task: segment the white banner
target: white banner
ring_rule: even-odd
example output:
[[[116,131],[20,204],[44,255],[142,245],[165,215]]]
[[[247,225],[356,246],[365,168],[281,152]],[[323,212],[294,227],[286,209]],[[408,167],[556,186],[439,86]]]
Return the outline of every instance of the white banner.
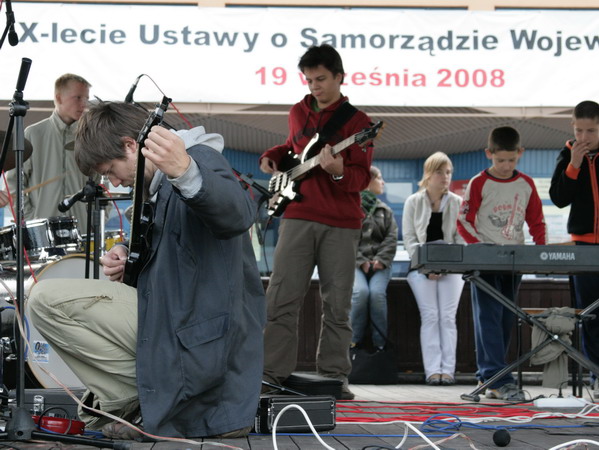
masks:
[[[160,89],[175,102],[290,104],[297,102],[308,90],[297,66],[298,59],[310,45],[328,43],[336,47],[342,56],[346,72],[345,85],[342,90],[356,105],[409,106],[557,106],[570,107],[585,99],[599,100],[599,11],[507,11],[491,12],[378,9],[242,8],[204,8],[193,6],[93,5],[13,2],[19,44],[12,48],[6,41],[0,51],[0,98],[12,98],[22,58],[27,57],[33,61],[24,93],[26,100],[45,100],[53,98],[53,82],[61,73],[70,72],[83,76],[93,84],[92,94],[104,100],[122,100],[138,75],[145,73],[134,96],[135,100],[156,102],[161,99]]]

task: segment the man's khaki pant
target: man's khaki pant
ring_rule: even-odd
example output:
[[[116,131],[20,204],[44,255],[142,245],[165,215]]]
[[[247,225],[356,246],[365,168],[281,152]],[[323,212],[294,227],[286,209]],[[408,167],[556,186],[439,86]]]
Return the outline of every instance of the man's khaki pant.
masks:
[[[102,280],[66,279],[48,279],[39,281],[32,289],[27,304],[27,314],[39,332],[94,396],[93,406],[120,417],[132,419],[131,415],[139,408],[136,381],[137,296],[136,289],[120,283]],[[107,418],[91,415],[79,407],[79,416],[90,429],[99,429],[103,424],[113,421]],[[89,398],[89,391],[84,398]]]

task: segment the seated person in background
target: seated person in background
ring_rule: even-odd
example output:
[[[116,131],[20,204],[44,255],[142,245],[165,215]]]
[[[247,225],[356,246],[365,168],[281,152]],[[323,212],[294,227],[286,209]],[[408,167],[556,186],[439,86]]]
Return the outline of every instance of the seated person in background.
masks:
[[[352,327],[352,347],[361,344],[370,319],[372,341],[377,350],[384,349],[387,336],[387,287],[391,277],[392,263],[396,252],[398,228],[393,212],[390,207],[375,196],[384,193],[384,181],[380,170],[372,165],[370,169],[371,179],[369,185],[361,194],[362,206],[365,216],[362,225],[362,232],[357,253],[355,276],[352,297],[351,321]]]
[[[456,363],[457,336],[456,315],[464,282],[460,274],[424,274],[412,269],[408,274],[407,279],[416,299],[421,317],[420,340],[426,384],[431,385],[451,385],[455,383],[454,375]],[[409,197],[405,202],[402,220],[402,230],[404,245],[412,259],[419,245],[428,242],[442,240],[448,243],[464,243],[457,230],[456,222],[462,199],[457,195],[449,191],[453,170],[453,166],[448,156],[442,152],[437,152],[427,158],[424,164],[423,176],[419,184],[420,190]]]
[[[128,420],[141,416],[145,431],[158,436],[179,437],[240,437],[248,434],[255,418],[261,385],[263,361],[263,327],[265,320],[264,292],[247,230],[253,225],[257,206],[242,188],[221,152],[224,145],[222,135],[205,134],[203,126],[175,133],[155,125],[143,144],[147,197],[154,210],[150,247],[138,276],[136,288],[121,283],[128,255],[125,245],[116,245],[100,259],[109,280],[46,279],[33,286],[28,303],[30,316],[39,331],[88,389],[83,400],[85,404]],[[81,120],[75,146],[77,162],[83,173],[106,175],[114,185],[132,186],[135,180],[138,149],[137,138],[148,114],[135,105],[120,103],[102,103],[92,107]],[[104,416],[92,414],[80,408],[79,415],[89,429],[101,429],[106,436],[118,439],[138,438],[139,433]]]
[[[516,165],[524,150],[521,146],[519,133],[513,127],[498,127],[491,132],[485,154],[492,163],[491,167],[474,176],[467,186],[457,224],[459,233],[468,244],[483,243],[514,245],[525,245],[524,222],[528,224],[530,233],[536,245],[544,245],[547,241],[547,229],[544,218],[541,201],[532,178],[516,170]],[[515,315],[489,294],[472,283],[471,290],[477,365],[479,382],[484,383],[507,366],[506,356],[509,346]],[[511,373],[507,373],[488,387],[485,397],[514,401],[525,401],[524,392],[517,386]],[[480,277],[511,301],[517,296],[521,279],[521,275],[481,273]]]

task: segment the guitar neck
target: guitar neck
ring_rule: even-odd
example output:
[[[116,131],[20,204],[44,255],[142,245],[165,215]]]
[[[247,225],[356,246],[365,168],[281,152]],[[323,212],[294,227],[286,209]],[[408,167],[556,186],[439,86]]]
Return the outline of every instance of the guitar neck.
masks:
[[[143,180],[145,165],[145,158],[139,150],[136,165],[136,175],[134,188],[132,191],[132,207],[133,205],[130,229],[130,237],[129,248],[131,254],[138,242],[137,236],[138,234],[138,228],[140,224],[143,199],[143,194],[144,178]]]
[[[153,126],[162,123],[163,118],[171,99],[164,96],[160,105],[157,105],[155,111],[151,113],[143,127],[140,131],[136,141],[138,146],[137,153],[136,172],[133,193],[133,206],[131,223],[130,228],[130,239],[129,246],[130,254],[137,250],[139,243],[139,232],[142,213],[145,167],[145,158],[141,150]]]
[[[289,176],[290,180],[294,180],[298,178],[309,171],[320,163],[320,153],[295,167],[289,171]],[[332,155],[335,155],[339,153],[356,142],[356,138],[355,135],[352,135],[332,147]]]

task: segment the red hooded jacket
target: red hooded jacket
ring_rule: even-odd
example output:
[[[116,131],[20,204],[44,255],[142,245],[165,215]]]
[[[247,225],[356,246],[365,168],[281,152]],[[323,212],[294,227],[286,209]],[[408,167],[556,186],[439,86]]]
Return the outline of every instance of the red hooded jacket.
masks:
[[[299,184],[300,201],[293,201],[285,208],[284,218],[309,220],[335,227],[361,229],[363,214],[361,207],[360,192],[367,187],[370,181],[370,166],[372,159],[373,147],[371,142],[363,148],[355,144],[338,154],[344,158],[344,174],[341,180],[333,181],[332,177],[319,166],[314,167]],[[275,162],[279,168],[280,163],[289,152],[300,155],[312,137],[322,129],[337,108],[349,99],[345,97],[317,113],[311,107],[314,97],[309,93],[304,99],[291,108],[288,121],[289,135],[285,144],[276,146],[264,152],[260,159],[267,157]],[[368,115],[358,110],[346,123],[337,130],[327,143],[333,145],[371,126]]]

